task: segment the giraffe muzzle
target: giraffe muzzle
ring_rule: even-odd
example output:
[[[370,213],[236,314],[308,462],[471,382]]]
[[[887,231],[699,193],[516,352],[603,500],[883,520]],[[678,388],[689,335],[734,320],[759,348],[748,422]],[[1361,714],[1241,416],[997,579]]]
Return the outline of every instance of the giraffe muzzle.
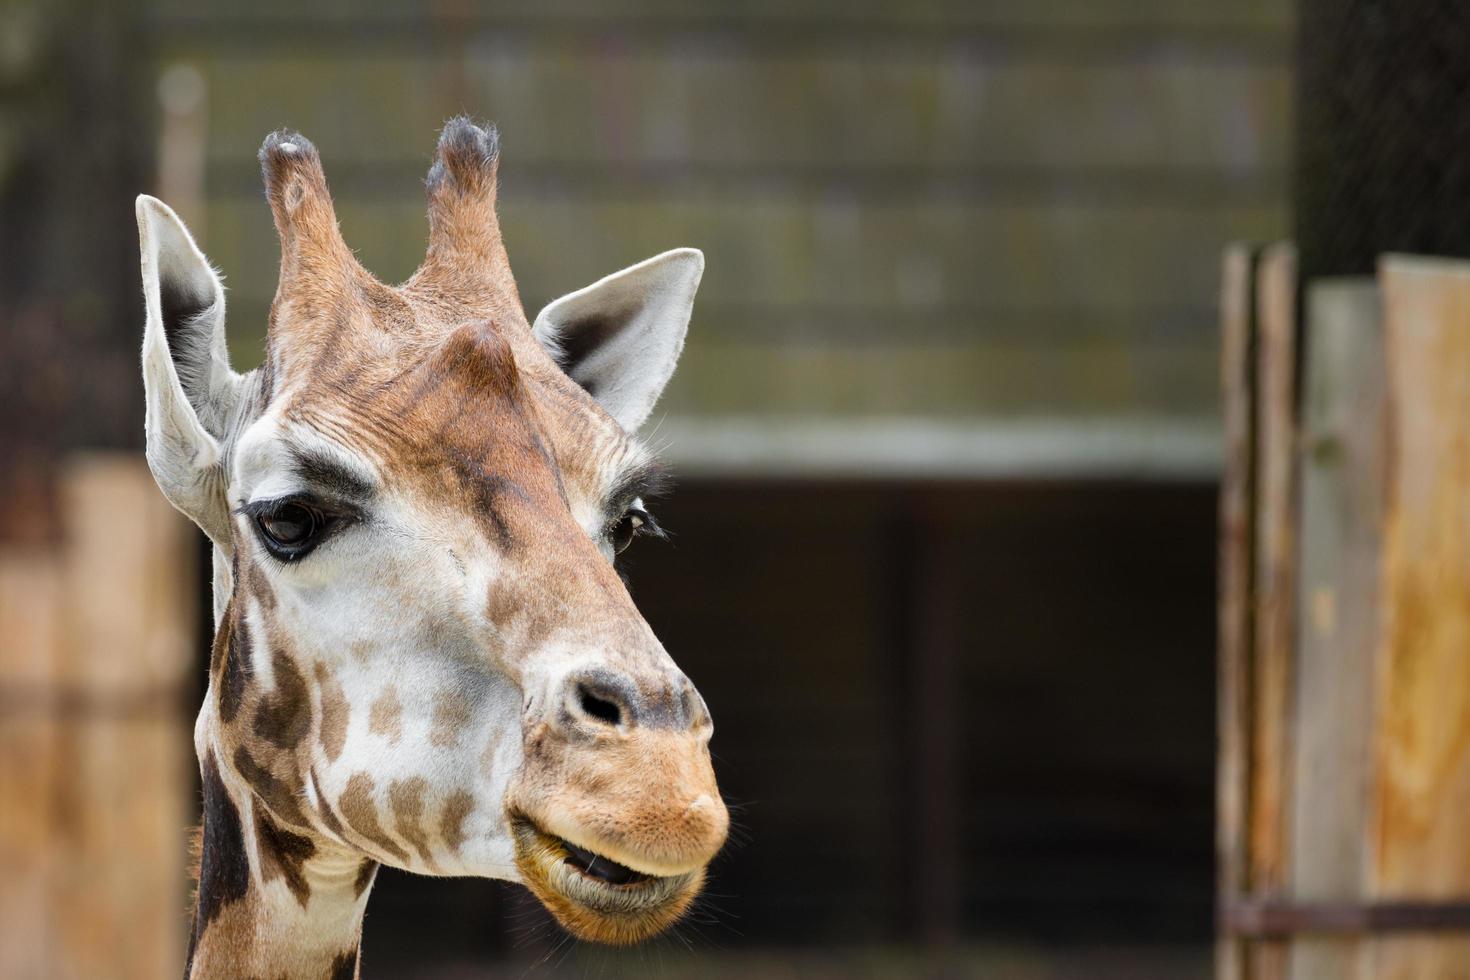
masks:
[[[583,939],[617,945],[631,944],[659,933],[681,917],[701,890],[707,866],[723,846],[728,830],[728,814],[717,788],[708,750],[709,727],[707,713],[692,725],[597,724],[548,722],[533,725],[524,737],[525,762],[508,792],[506,813],[515,849],[515,861],[523,881],[568,931]]]
[[[544,831],[527,817],[512,817],[517,865],[527,886],[567,930],[581,939],[612,945],[630,945],[658,934],[680,919],[701,890],[705,875],[703,867],[675,875],[651,875],[625,866],[604,855]]]

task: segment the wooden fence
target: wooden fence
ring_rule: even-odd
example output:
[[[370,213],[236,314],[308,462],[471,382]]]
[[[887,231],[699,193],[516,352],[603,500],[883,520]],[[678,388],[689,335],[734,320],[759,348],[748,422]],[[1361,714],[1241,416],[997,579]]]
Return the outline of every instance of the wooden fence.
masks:
[[[1241,246],[1227,251],[1224,264],[1222,364],[1227,461],[1221,496],[1219,855],[1220,863],[1220,978],[1470,977],[1470,263],[1402,256],[1382,258],[1376,279],[1318,280],[1298,287],[1294,249],[1281,243],[1257,253]]]
[[[140,456],[86,456],[72,459],[59,475],[57,503],[64,537],[53,546],[0,547],[0,976],[10,979],[169,977],[182,971],[187,909],[185,857],[192,788],[188,708],[197,618],[194,531],[160,496]]]

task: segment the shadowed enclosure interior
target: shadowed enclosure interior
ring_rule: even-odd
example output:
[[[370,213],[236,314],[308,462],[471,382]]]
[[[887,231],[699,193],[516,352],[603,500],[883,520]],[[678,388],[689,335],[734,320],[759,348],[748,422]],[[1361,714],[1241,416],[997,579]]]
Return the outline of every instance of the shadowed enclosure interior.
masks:
[[[670,651],[700,687],[716,719],[714,755],[739,830],[714,868],[707,908],[682,932],[697,951],[966,943],[1073,946],[1195,946],[1207,958],[1212,904],[1214,485],[714,483],[688,480],[655,508],[673,540],[638,543],[626,556],[634,597]],[[536,957],[557,944],[540,911],[511,885],[426,879],[384,872],[372,899],[363,961],[370,969],[433,972],[497,953]],[[923,646],[954,644],[936,686]],[[635,969],[645,954],[636,951],[607,958]],[[924,772],[937,753],[947,771]],[[956,600],[936,609],[932,591]]]

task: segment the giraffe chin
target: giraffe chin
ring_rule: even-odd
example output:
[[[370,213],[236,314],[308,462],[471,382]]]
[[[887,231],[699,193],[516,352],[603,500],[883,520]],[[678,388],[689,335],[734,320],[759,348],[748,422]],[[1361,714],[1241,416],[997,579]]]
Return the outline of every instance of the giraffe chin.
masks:
[[[581,940],[617,946],[631,945],[657,935],[677,922],[700,892],[706,875],[703,868],[675,875],[659,876],[639,872],[543,831],[526,816],[514,813],[510,820],[515,847],[515,859],[524,883],[565,929]]]

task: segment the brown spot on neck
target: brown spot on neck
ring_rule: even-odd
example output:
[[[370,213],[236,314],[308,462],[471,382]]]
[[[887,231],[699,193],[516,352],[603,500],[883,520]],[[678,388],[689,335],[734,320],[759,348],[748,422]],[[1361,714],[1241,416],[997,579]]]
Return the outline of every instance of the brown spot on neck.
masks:
[[[354,882],[354,894],[360,898],[363,893],[372,883],[379,867],[378,863],[369,859],[365,859],[360,866]]]
[[[350,706],[343,693],[341,686],[322,663],[317,663],[314,668],[321,701],[320,742],[328,759],[335,762],[344,748],[350,716]]]
[[[474,798],[468,791],[460,790],[450,795],[445,802],[440,821],[440,833],[446,847],[452,851],[457,851],[464,839],[463,823],[474,808]]]
[[[314,786],[318,787],[317,795],[319,800],[317,810],[324,828],[339,840],[345,843],[342,826],[328,799],[320,791],[321,781],[313,767],[310,771],[310,777]]]
[[[259,764],[243,745],[236,749],[232,762],[236,770],[249,784],[254,792],[271,810],[277,818],[293,826],[304,827],[306,823],[295,792],[292,788]]]
[[[379,822],[377,808],[372,795],[375,783],[367,773],[358,772],[351,777],[339,801],[339,808],[345,821],[358,835],[377,846],[400,862],[407,862],[408,855],[384,830]]]
[[[371,733],[386,736],[391,742],[396,743],[401,732],[401,705],[396,691],[396,687],[390,684],[374,702],[370,708],[369,725]]]
[[[257,851],[262,878],[268,882],[281,878],[303,909],[307,906],[311,891],[304,874],[304,864],[316,851],[314,843],[308,838],[291,833],[277,826],[263,809],[256,807],[255,820]]]
[[[225,786],[214,753],[210,752],[205,757],[201,767],[203,802],[203,827],[195,915],[188,956],[191,963],[200,938],[208,927],[227,906],[244,899],[249,889],[250,879],[249,865],[238,807]]]
[[[431,869],[435,868],[422,823],[424,808],[424,793],[427,787],[426,781],[419,776],[408,780],[392,782],[389,787],[389,796],[394,815],[397,834],[416,849],[424,861]]]
[[[358,966],[359,952],[358,947],[341,954],[334,959],[326,980],[355,980],[358,976]]]
[[[472,716],[472,704],[466,695],[458,691],[449,691],[440,696],[435,706],[430,739],[432,744],[437,747],[451,747],[457,743],[461,732],[470,723]]]

